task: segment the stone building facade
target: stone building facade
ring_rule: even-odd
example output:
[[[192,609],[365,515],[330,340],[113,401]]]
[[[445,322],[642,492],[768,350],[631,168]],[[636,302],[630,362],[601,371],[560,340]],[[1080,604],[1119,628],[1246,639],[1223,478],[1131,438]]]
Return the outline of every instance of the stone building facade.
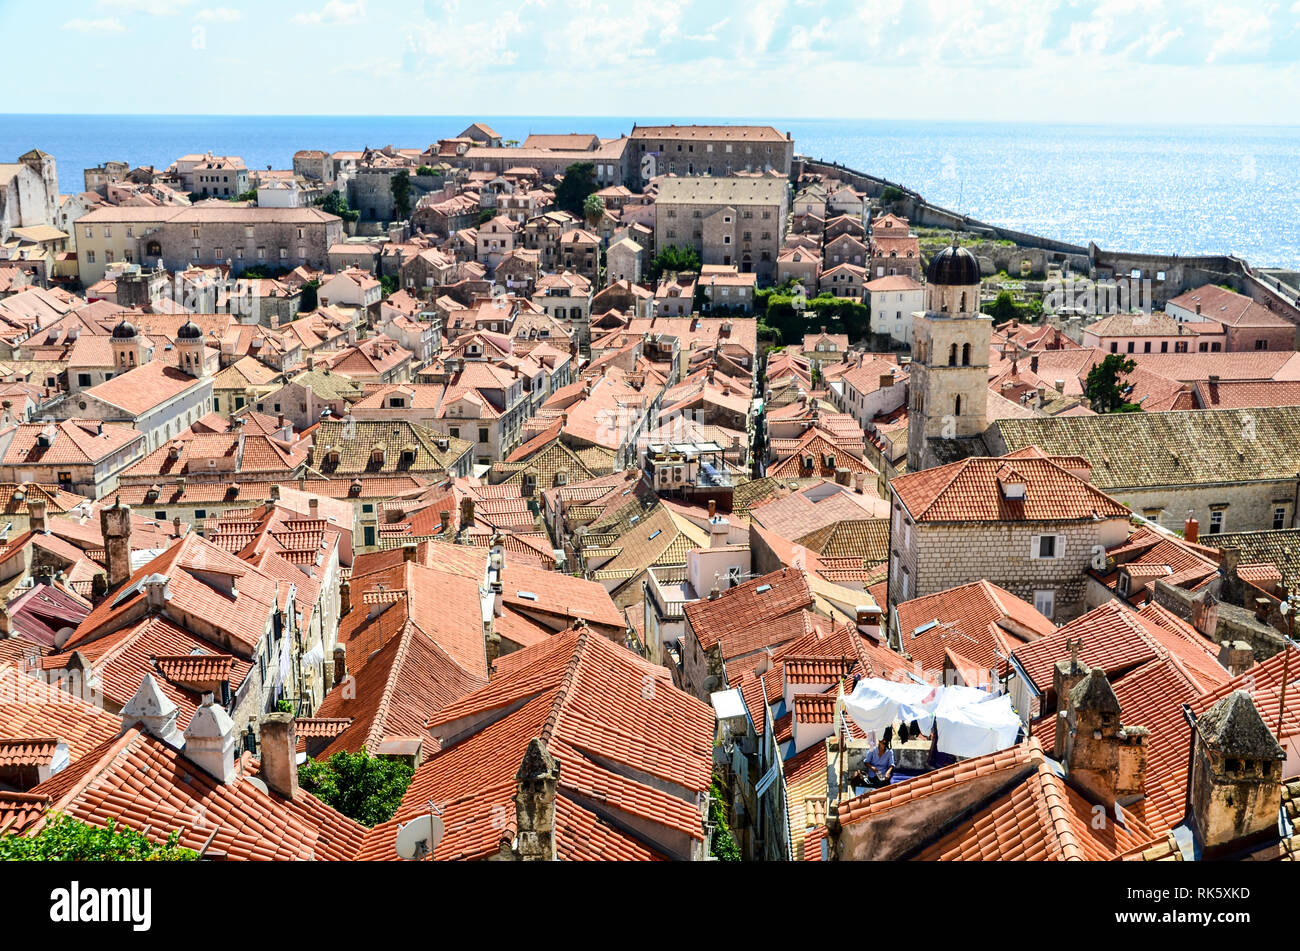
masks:
[[[772,171],[789,178],[793,160],[793,138],[769,126],[692,126],[635,126],[628,139],[627,164],[631,184],[643,184],[651,178],[661,175],[727,177],[743,172]]]
[[[668,178],[661,182],[656,204],[655,248],[661,250],[671,245],[692,248],[699,254],[702,264],[736,266],[743,273],[756,273],[760,282],[770,284],[776,276],[776,262],[784,238],[789,202],[789,186],[785,180],[773,177],[690,178]]]

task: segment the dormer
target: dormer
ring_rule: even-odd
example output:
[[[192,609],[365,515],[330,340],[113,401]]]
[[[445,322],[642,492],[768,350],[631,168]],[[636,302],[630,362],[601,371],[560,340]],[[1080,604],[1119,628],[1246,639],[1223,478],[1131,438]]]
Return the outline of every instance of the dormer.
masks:
[[[996,472],[1001,496],[1005,501],[1022,502],[1026,500],[1027,486],[1025,478],[1009,466],[1003,466]]]

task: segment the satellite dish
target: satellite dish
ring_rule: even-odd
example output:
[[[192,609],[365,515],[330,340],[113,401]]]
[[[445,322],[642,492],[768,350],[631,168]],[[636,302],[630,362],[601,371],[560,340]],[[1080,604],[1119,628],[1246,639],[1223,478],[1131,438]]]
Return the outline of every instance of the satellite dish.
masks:
[[[248,782],[260,791],[269,795],[269,790],[264,780],[256,777],[248,776],[250,777],[245,777],[247,782]]]
[[[403,859],[412,860],[419,860],[432,853],[443,836],[445,830],[443,821],[432,812],[400,826],[397,834],[395,846],[398,856]]]

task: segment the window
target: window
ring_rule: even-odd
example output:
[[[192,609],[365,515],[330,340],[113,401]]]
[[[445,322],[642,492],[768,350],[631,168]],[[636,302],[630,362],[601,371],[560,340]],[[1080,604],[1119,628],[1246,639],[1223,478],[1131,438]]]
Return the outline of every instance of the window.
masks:
[[[88,387],[92,385],[90,373],[78,373],[78,385],[82,387]]]
[[[167,518],[165,511],[155,511],[155,518],[159,520],[165,521]]]
[[[1215,534],[1222,533],[1224,524],[1224,510],[1220,509],[1211,512],[1210,519],[1209,534]]]
[[[1267,339],[1257,339],[1255,342],[1255,350],[1259,351],[1268,349],[1268,343]]]
[[[1031,557],[1035,559],[1056,559],[1063,555],[1065,547],[1065,535],[1039,535],[1032,538]]]
[[[1273,510],[1273,530],[1280,530],[1286,528],[1286,508],[1283,506],[1276,506]]]
[[[71,471],[59,471],[57,474],[57,481],[62,484],[71,484],[73,480]]]
[[[1055,593],[1053,589],[1034,590],[1034,607],[1041,614],[1048,619],[1052,619],[1054,614],[1054,607]]]
[[[489,430],[486,428],[479,428],[478,433],[478,441],[481,443],[485,443],[489,441]]]

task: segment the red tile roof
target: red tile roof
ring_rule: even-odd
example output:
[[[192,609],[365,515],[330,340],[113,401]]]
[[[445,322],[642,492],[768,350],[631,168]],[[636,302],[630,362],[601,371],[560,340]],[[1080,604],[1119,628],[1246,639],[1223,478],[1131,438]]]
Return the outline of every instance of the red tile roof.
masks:
[[[685,604],[684,612],[702,649],[707,651],[725,637],[761,630],[759,626],[813,606],[813,600],[806,574],[798,569],[785,568],[750,580],[728,590],[714,600],[707,599]]]
[[[392,859],[396,825],[427,811],[429,799],[440,806],[447,831],[433,855],[437,859],[489,858],[515,834],[515,775],[531,740],[542,740],[560,764],[556,846],[560,859],[653,858],[666,853],[643,843],[667,843],[702,839],[701,804],[710,780],[714,714],[707,706],[672,687],[668,671],[597,635],[576,629],[520,652],[528,661],[438,713],[429,723],[430,731],[443,738],[443,749],[419,768],[393,821],[372,830],[359,857]]]
[[[1129,510],[1108,495],[1046,458],[1020,458],[1014,459],[973,457],[955,463],[897,477],[889,484],[916,521],[1001,521],[1086,520],[1094,518],[1130,517]],[[1001,485],[1015,482],[1026,485],[1024,500],[1005,499]]]

